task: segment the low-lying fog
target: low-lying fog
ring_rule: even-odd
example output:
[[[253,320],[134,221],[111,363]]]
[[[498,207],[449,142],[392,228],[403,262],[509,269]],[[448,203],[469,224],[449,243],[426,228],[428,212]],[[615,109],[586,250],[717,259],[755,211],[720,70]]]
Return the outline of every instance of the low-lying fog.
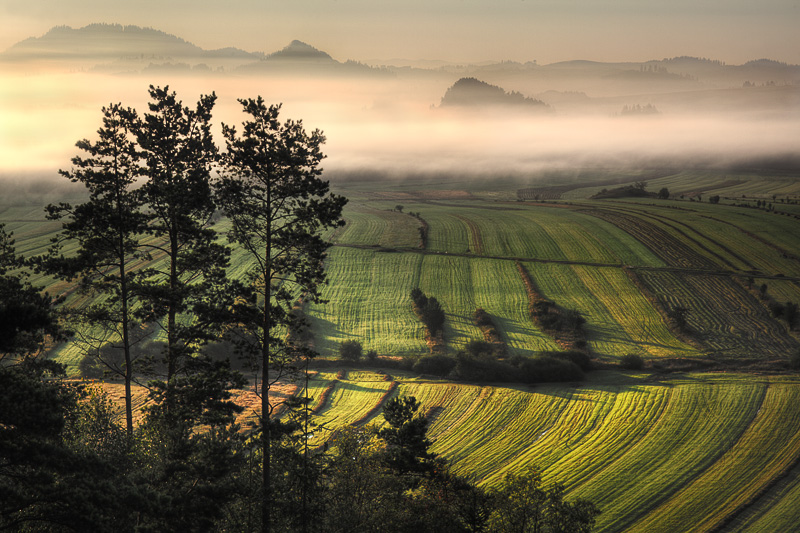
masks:
[[[535,112],[514,108],[439,108],[440,102],[447,89],[460,77],[458,73],[409,73],[371,77],[208,74],[200,76],[166,72],[123,75],[108,75],[85,72],[34,74],[8,70],[0,80],[0,175],[9,176],[21,173],[55,175],[57,169],[69,167],[76,140],[94,137],[101,122],[101,107],[115,101],[146,112],[148,84],[169,85],[187,105],[193,106],[199,95],[215,91],[218,98],[214,113],[219,147],[225,145],[219,131],[220,122],[238,123],[244,118],[236,99],[261,95],[270,103],[283,103],[282,118],[302,119],[308,129],[321,128],[327,137],[325,169],[338,179],[352,171],[402,176],[407,173],[438,172],[472,175],[523,175],[547,167],[579,166],[598,163],[623,166],[655,160],[672,164],[726,164],[730,162],[797,155],[800,150],[800,86],[781,83],[754,87],[707,85],[692,80],[677,87],[674,79],[663,85],[618,85],[570,76],[537,79],[535,75],[503,77],[487,74],[484,80],[549,104],[549,112]]]

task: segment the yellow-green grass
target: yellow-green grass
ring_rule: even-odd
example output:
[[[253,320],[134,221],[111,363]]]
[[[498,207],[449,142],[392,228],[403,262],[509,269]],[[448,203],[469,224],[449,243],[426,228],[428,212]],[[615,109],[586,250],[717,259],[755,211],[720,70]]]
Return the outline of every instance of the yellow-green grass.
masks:
[[[798,282],[775,279],[754,279],[753,288],[759,289],[762,284],[768,285],[766,295],[781,303],[791,302],[796,303],[800,303],[800,285]]]
[[[614,320],[629,340],[631,351],[638,350],[648,355],[658,357],[692,356],[697,354],[696,349],[676,338],[667,325],[664,319],[623,271],[615,269],[574,266],[572,269],[595,298],[601,301],[606,311],[600,315]]]
[[[669,532],[690,521],[695,521],[694,531],[710,531],[727,517],[756,497],[761,489],[792,466],[800,451],[800,415],[788,406],[800,403],[800,388],[795,385],[778,383],[769,386],[755,417],[733,446],[701,475],[653,512],[637,523],[631,531],[651,532],[660,531]],[[781,453],[775,454],[768,452],[775,449],[777,443],[781,445]],[[760,449],[766,453],[752,453]]]
[[[330,250],[326,268],[329,284],[322,288],[322,296],[328,303],[307,305],[306,312],[311,321],[315,348],[325,356],[335,356],[338,352],[339,344],[346,340],[358,340],[367,351],[373,349],[382,354],[410,354],[427,352],[423,329],[411,306],[410,291],[418,285],[423,256],[415,253],[382,253],[370,250],[335,247]]]
[[[759,270],[767,274],[800,275],[800,262],[784,253],[800,250],[800,221],[794,218],[723,205],[693,205],[691,210],[683,208],[679,211],[665,207],[630,204],[621,211],[631,214],[635,213],[648,222],[662,227],[673,226],[672,232],[679,238],[683,238],[677,232],[682,232],[688,238],[696,241],[705,248],[697,250],[723,267],[742,271]]]
[[[312,400],[310,405],[316,413],[312,420],[317,429],[311,444],[318,445],[328,440],[333,429],[358,423],[367,422],[366,417],[373,411],[371,419],[377,418],[381,413],[374,409],[391,387],[391,382],[385,380],[383,375],[370,372],[358,372],[339,379],[328,373],[321,374],[309,381],[309,396]],[[330,384],[334,385],[324,400],[324,405],[320,405],[323,393]]]
[[[419,246],[420,238],[418,228],[422,225],[417,219],[406,213],[402,213],[388,209],[377,209],[361,204],[346,207],[344,217],[346,224],[334,237],[334,242],[347,244],[366,245],[377,245],[387,247],[400,247],[415,248]]]
[[[578,310],[587,321],[584,326],[591,351],[599,356],[621,356],[630,353],[641,353],[652,356],[688,356],[697,355],[696,350],[677,339],[666,326],[662,317],[620,269],[576,266],[553,264],[524,263],[543,295],[563,307]]]
[[[783,478],[734,517],[722,530],[731,533],[771,533],[781,531],[792,531],[800,521],[800,468],[798,464]]]
[[[534,467],[542,469],[546,482],[556,481],[566,485],[568,496],[592,499],[604,511],[598,521],[598,531],[707,531],[731,517],[746,516],[749,502],[759,511],[750,515],[750,522],[785,524],[787,512],[796,517],[800,494],[794,483],[774,484],[800,460],[800,383],[795,379],[726,374],[699,374],[654,380],[642,373],[592,373],[585,384],[553,384],[525,387],[467,384],[421,380],[404,373],[392,376],[400,382],[396,395],[415,395],[430,418],[429,436],[434,442],[431,450],[448,460],[455,472],[486,486],[496,486],[507,473]],[[365,375],[363,382],[352,373],[338,382],[323,417],[328,429],[351,423],[378,404],[390,385],[380,376]],[[371,421],[382,425],[382,417],[375,415]],[[334,373],[327,373],[324,378],[332,381]],[[780,504],[783,511],[769,512]]]
[[[491,317],[501,336],[506,343],[510,354],[532,355],[540,351],[559,350],[560,348],[551,337],[545,334],[534,325],[529,315],[526,289],[514,262],[484,259],[473,259],[469,263],[473,285],[473,298],[475,307],[483,308]],[[474,310],[464,309],[469,319]]]
[[[477,306],[475,295],[476,286],[481,283],[482,272],[478,272],[478,277],[474,277],[470,258],[440,255],[425,255],[421,264],[419,287],[427,296],[437,298],[445,313],[444,336],[446,344],[452,349],[459,349],[472,340],[483,340],[483,334],[474,324],[471,317]]]
[[[488,256],[516,258],[528,258],[621,264],[660,266],[664,264],[656,255],[628,234],[611,224],[583,213],[572,210],[546,207],[510,206],[506,209],[483,209],[475,202],[476,207],[450,207],[438,206],[437,210],[422,212],[430,226],[429,249],[454,253],[470,252]],[[481,247],[479,251],[474,236],[470,234],[470,222],[478,230]]]
[[[784,357],[798,349],[798,342],[788,334],[784,325],[773,318],[765,307],[743,287],[730,278],[721,276],[680,275],[670,272],[652,272],[642,271],[637,274],[661,302],[662,307],[668,310],[680,306],[689,309],[688,322],[692,337],[715,355],[757,358]]]

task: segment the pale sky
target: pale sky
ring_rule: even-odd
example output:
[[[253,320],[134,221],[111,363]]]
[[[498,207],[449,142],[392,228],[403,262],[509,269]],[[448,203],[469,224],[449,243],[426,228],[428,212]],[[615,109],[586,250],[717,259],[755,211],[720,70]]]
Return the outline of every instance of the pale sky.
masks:
[[[79,27],[96,22],[128,24],[151,27],[176,35],[206,49],[233,46],[250,51],[273,52],[295,39],[303,40],[341,60],[436,59],[459,62],[496,60],[537,61],[541,64],[572,59],[607,61],[640,61],[685,55],[712,58],[734,65],[762,57],[800,64],[800,0],[311,0],[10,0],[0,0],[0,51],[29,36],[41,36],[55,24]]]

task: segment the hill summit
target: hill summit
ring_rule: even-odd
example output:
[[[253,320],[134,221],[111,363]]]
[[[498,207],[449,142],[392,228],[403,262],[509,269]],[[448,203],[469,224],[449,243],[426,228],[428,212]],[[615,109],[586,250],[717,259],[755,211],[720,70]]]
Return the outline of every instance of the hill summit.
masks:
[[[308,61],[335,61],[330,55],[323,51],[319,50],[308,44],[298,40],[293,40],[290,44],[281,50],[268,55],[266,59],[273,60]]]
[[[527,97],[518,92],[507,92],[502,88],[471,77],[458,79],[446,92],[441,101],[441,107],[454,106],[480,106],[493,105],[547,108],[547,104],[539,100]]]

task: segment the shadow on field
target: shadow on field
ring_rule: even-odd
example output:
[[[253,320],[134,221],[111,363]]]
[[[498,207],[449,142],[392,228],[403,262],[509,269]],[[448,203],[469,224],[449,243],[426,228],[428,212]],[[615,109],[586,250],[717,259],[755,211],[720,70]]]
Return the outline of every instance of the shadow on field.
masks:
[[[554,383],[538,384],[527,387],[512,387],[529,392],[556,397],[572,401],[596,401],[589,398],[581,397],[581,392],[590,392],[595,391],[612,393],[616,394],[646,387],[673,387],[675,379],[686,380],[684,375],[661,375],[644,372],[608,371],[600,370],[587,373],[587,380],[582,382]]]

